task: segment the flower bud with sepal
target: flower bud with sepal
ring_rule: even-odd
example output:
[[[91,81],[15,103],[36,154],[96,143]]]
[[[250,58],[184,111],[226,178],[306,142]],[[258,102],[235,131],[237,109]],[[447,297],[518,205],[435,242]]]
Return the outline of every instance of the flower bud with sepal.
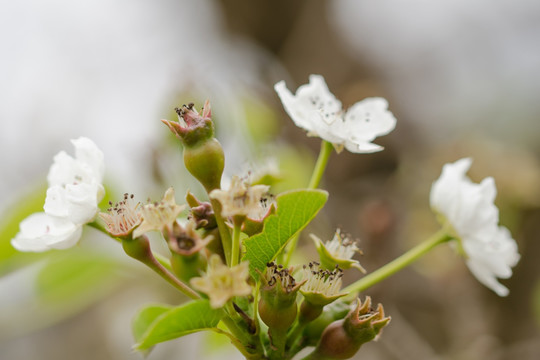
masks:
[[[212,190],[220,188],[221,178],[224,167],[224,153],[221,145],[214,136],[214,125],[211,118],[211,109],[209,101],[207,99],[200,114],[195,110],[193,104],[185,105],[180,108],[175,109],[178,115],[178,122],[166,120],[162,120],[177,137],[181,140],[184,145],[184,163],[189,172],[203,185],[208,193]]]
[[[138,237],[150,231],[156,230],[164,232],[166,231],[170,232],[179,214],[184,210],[185,206],[176,204],[174,188],[170,187],[165,193],[162,200],[145,204],[140,210],[142,218],[141,224],[137,227],[133,233],[133,237]]]
[[[211,230],[216,228],[217,226],[216,218],[213,209],[212,205],[208,202],[202,202],[197,199],[192,193],[188,192],[186,196],[186,200],[191,208],[189,218],[195,222],[195,229],[199,229],[203,228],[206,230]]]
[[[337,320],[342,319],[351,311],[351,304],[341,299],[339,299],[324,307],[322,314],[307,325],[302,333],[302,338],[306,340],[302,344],[308,346],[315,346],[318,342],[323,332],[328,325]]]
[[[249,236],[253,236],[263,231],[264,222],[267,217],[276,213],[276,203],[274,195],[267,195],[260,198],[259,208],[249,213],[243,222],[242,231]]]
[[[332,271],[319,268],[320,264],[316,262],[312,262],[304,268],[304,278],[306,282],[303,286],[300,291],[304,297],[304,300],[301,307],[299,321],[306,323],[312,321],[322,313],[324,306],[329,304],[341,297],[346,295],[346,293],[340,293],[341,286],[342,282],[343,270],[337,266]]]
[[[332,269],[337,265],[343,269],[355,268],[364,273],[366,272],[357,260],[353,260],[352,257],[357,253],[361,253],[360,249],[357,246],[355,241],[346,236],[342,236],[341,232],[338,228],[332,240],[324,243],[318,237],[313,234],[311,236],[315,243],[321,262],[321,267],[328,269]]]
[[[222,307],[235,296],[246,296],[251,295],[252,289],[248,282],[249,278],[249,266],[248,262],[242,262],[235,266],[230,268],[222,262],[220,256],[214,254],[209,258],[207,271],[204,276],[190,279],[190,283],[195,289],[204,293],[210,298],[210,305],[214,308],[218,308]]]
[[[376,339],[380,334],[382,329],[390,322],[391,318],[384,315],[384,309],[380,303],[375,310],[371,308],[371,301],[370,297],[366,297],[364,304],[358,299],[355,307],[344,319],[333,322],[325,329],[315,350],[308,358],[317,359],[348,359],[355,355],[361,346],[365,343]]]
[[[285,268],[281,265],[272,262],[267,264],[266,273],[261,278],[263,283],[260,290],[261,298],[258,305],[259,309],[259,314],[264,323],[271,329],[279,331],[286,331],[296,318],[297,314],[297,305],[296,300],[298,291],[305,281],[297,283],[291,274],[292,270]]]
[[[233,176],[229,190],[214,190],[209,194],[210,198],[219,201],[222,207],[221,215],[224,217],[234,217],[238,216],[244,218],[258,214],[261,212],[261,199],[263,199],[268,192],[270,186],[262,185],[255,185],[251,186],[243,179],[237,176]]]
[[[212,234],[203,238],[194,230],[195,225],[193,221],[189,221],[184,227],[175,221],[171,231],[166,232],[166,237],[171,254],[171,265],[176,275],[180,277],[184,281],[188,281],[192,278],[200,275],[198,270],[206,267],[206,257],[200,254],[203,249],[213,240]]]

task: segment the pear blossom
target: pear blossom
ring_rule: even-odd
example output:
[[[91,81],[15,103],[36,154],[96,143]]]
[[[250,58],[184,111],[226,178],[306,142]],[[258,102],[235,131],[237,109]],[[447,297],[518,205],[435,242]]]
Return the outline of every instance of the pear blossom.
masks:
[[[184,105],[180,108],[175,108],[178,118],[178,122],[162,119],[161,121],[168,126],[172,133],[188,147],[193,146],[202,140],[206,140],[212,137],[214,130],[211,115],[212,115],[211,106],[209,100],[206,100],[200,113],[196,110],[193,103],[189,103],[188,105]]]
[[[316,262],[311,262],[303,267],[303,279],[305,282],[300,291],[304,296],[306,301],[312,304],[323,306],[328,304],[341,297],[347,294],[345,293],[340,293],[342,283],[343,271],[340,267],[336,266],[333,270],[323,269],[320,268],[320,264]]]
[[[100,213],[99,215],[106,224],[107,230],[111,235],[119,237],[128,235],[141,223],[142,219],[139,207],[140,203],[135,203],[133,194],[125,193],[122,201],[114,204],[110,201],[109,202],[110,207],[107,209],[107,213]]]
[[[49,185],[44,206],[44,212],[32,214],[20,223],[20,231],[11,242],[13,247],[20,251],[40,252],[52,249],[66,249],[76,244],[81,237],[83,225],[93,221],[98,211],[98,203],[103,197],[105,192],[101,183],[104,175],[104,155],[92,140],[83,137],[71,141],[75,149],[75,158],[62,151],[55,156],[47,177]]]
[[[376,137],[387,134],[395,128],[396,120],[392,113],[387,110],[388,104],[386,99],[379,97],[367,98],[355,104],[345,112],[341,103],[329,90],[322,75],[310,75],[308,84],[300,86],[294,96],[287,88],[284,81],[277,82],[274,87],[283,104],[286,111],[297,126],[306,130],[309,136],[317,136],[333,144],[339,153],[344,147],[349,151],[355,153],[370,153],[383,150],[382,146],[371,143]]]
[[[362,253],[356,244],[356,241],[352,240],[346,236],[342,236],[341,232],[338,228],[332,240],[324,242],[313,234],[310,234],[314,242],[320,258],[323,267],[329,269],[333,268],[336,264],[343,269],[356,268],[365,274],[366,271],[357,260],[352,259],[356,253]]]
[[[255,185],[251,186],[238,176],[234,176],[231,181],[231,184],[229,190],[223,190],[217,189],[212,191],[209,195],[210,197],[219,201],[222,206],[222,211],[221,215],[225,217],[240,215],[241,216],[265,216],[261,212],[268,210],[264,207],[265,200],[262,204],[260,199],[269,191],[269,186],[263,185]]]
[[[78,225],[90,222],[94,219],[98,211],[98,205],[105,193],[102,183],[104,172],[104,156],[100,149],[89,138],[81,137],[71,141],[75,148],[75,159],[61,150],[55,157],[47,178],[49,183],[44,209],[47,214],[67,219]]]
[[[494,180],[490,177],[486,178],[479,184],[474,183],[465,175],[473,161],[468,157],[455,162],[444,165],[441,176],[433,183],[430,196],[430,203],[432,208],[441,218],[442,223],[450,226],[451,235],[457,237],[460,247],[466,258],[466,263],[473,275],[483,284],[501,296],[506,296],[510,292],[507,288],[498,282],[497,278],[509,278],[512,274],[512,269],[520,259],[516,243],[507,228],[498,225],[499,219],[498,210],[494,203],[496,192]]]
[[[249,273],[249,266],[248,262],[243,262],[231,268],[223,264],[219,255],[213,254],[209,260],[207,273],[202,277],[198,277],[190,280],[191,285],[196,289],[208,295],[212,308],[219,308],[224,306],[228,300],[236,296],[245,296],[250,295],[252,291],[251,287],[248,283]]]
[[[133,233],[133,237],[138,237],[149,231],[156,230],[162,231],[167,228],[171,229],[179,214],[184,210],[185,206],[176,204],[174,188],[170,187],[165,193],[162,200],[159,202],[150,203],[143,206],[140,211],[142,216],[142,223],[137,227]]]
[[[214,239],[214,235],[208,235],[203,238],[196,232],[196,223],[193,219],[189,219],[185,225],[180,225],[177,221],[173,223],[172,231],[169,232],[167,242],[171,251],[186,257],[190,257],[196,254],[202,250]]]

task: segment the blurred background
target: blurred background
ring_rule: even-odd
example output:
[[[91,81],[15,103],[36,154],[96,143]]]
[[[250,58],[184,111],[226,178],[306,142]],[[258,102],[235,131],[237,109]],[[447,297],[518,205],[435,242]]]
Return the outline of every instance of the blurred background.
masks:
[[[495,178],[502,224],[510,228],[523,255],[511,279],[502,282],[511,289],[509,297],[500,298],[477,282],[453,250],[442,246],[411,267],[367,291],[394,319],[378,342],[365,345],[356,358],[384,360],[429,359],[540,359],[540,241],[540,2],[532,0],[507,2],[452,0],[377,0],[220,1],[200,0],[98,0],[90,2],[24,0],[0,3],[0,200],[0,359],[142,359],[141,355],[131,351],[130,320],[138,309],[151,302],[178,303],[183,300],[154,274],[127,258],[116,244],[88,228],[77,249],[39,254],[18,254],[9,244],[22,218],[42,207],[46,186],[46,175],[54,154],[63,149],[72,154],[70,139],[87,135],[106,153],[108,195],[113,200],[126,191],[141,199],[159,199],[167,187],[174,185],[179,202],[187,188],[202,195],[200,187],[184,173],[178,144],[159,119],[175,119],[173,107],[193,101],[199,108],[207,97],[211,101],[219,139],[226,149],[226,176],[243,173],[260,161],[282,178],[272,191],[305,186],[318,152],[319,139],[309,138],[286,116],[272,86],[282,78],[293,91],[313,73],[324,75],[331,90],[347,107],[368,96],[386,96],[399,123],[392,133],[375,141],[386,149],[376,154],[357,155],[345,152],[332,155],[322,186],[332,194],[316,225],[304,232],[302,242],[307,254],[315,250],[306,235],[313,231],[322,239],[330,239],[337,226],[356,239],[365,254],[359,259],[368,272],[376,269],[439,229],[428,203],[430,185],[439,175],[443,164],[470,155],[474,160],[470,175],[476,182],[489,175]],[[196,334],[157,346],[147,359],[240,358],[219,335]]]

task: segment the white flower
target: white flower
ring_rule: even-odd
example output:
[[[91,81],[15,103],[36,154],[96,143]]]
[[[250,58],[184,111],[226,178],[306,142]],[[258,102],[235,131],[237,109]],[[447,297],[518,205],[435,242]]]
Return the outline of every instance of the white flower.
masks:
[[[81,137],[71,141],[75,149],[75,158],[62,151],[57,154],[54,158],[54,162],[51,167],[47,178],[50,186],[64,186],[68,184],[76,184],[80,183],[93,184],[101,184],[103,178],[105,166],[104,163],[104,156],[102,152],[91,139]]]
[[[40,252],[52,249],[66,249],[76,244],[80,237],[82,232],[82,227],[64,219],[48,215],[42,212],[32,214],[20,223],[20,231],[11,242],[14,248],[20,251]]]
[[[51,249],[64,249],[72,246],[78,242],[82,232],[82,225],[93,221],[98,211],[98,204],[104,195],[104,189],[101,183],[103,178],[104,170],[104,156],[100,149],[88,138],[81,137],[71,141],[75,148],[75,158],[62,151],[56,155],[48,173],[49,186],[44,206],[45,212],[32,215],[20,223],[20,231],[12,241],[12,246],[21,251],[32,251],[39,252]]]
[[[48,177],[49,187],[44,209],[47,214],[64,218],[78,224],[82,224],[92,221],[98,211],[98,204],[104,196],[104,189],[101,183],[103,178],[104,170],[103,152],[88,138],[81,137],[71,141],[75,148],[75,159],[61,150],[54,158],[54,162],[49,171]]]
[[[265,216],[262,212],[266,210],[261,200],[268,191],[270,186],[264,185],[255,185],[251,186],[245,181],[237,176],[233,176],[229,190],[225,190],[217,189],[212,191],[209,195],[211,198],[219,201],[222,207],[221,215],[225,217],[240,215],[241,216],[251,216],[255,217],[260,216]]]
[[[249,262],[243,262],[231,268],[221,262],[219,255],[213,254],[208,261],[208,269],[205,276],[193,278],[189,281],[194,288],[206,294],[210,299],[211,307],[216,308],[222,307],[232,298],[236,296],[246,296],[252,294],[252,289],[248,282],[249,276]]]
[[[321,75],[309,75],[310,83],[300,86],[294,96],[287,88],[284,81],[277,82],[274,87],[283,104],[286,111],[297,126],[307,130],[309,136],[317,136],[333,144],[338,152],[344,147],[352,153],[368,153],[381,151],[384,147],[371,143],[376,137],[387,134],[395,128],[396,120],[391,112],[387,110],[388,104],[385,98],[367,98],[355,104],[345,112],[340,101],[329,91],[324,79]]]
[[[452,163],[444,165],[440,178],[433,183],[430,196],[430,203],[433,210],[443,217],[443,223],[447,222],[451,226],[454,233],[450,234],[457,237],[467,258],[467,265],[475,277],[482,283],[501,296],[506,296],[510,292],[507,288],[498,282],[497,278],[509,278],[512,274],[512,267],[516,265],[520,257],[517,251],[517,245],[506,228],[498,226],[499,218],[498,210],[494,203],[496,192],[494,180],[490,177],[486,178],[479,184],[473,183],[465,174],[470,167],[472,160],[468,157]]]
[[[95,184],[83,184],[69,184],[64,187],[58,186],[50,187],[47,191],[47,195],[44,206],[44,209],[47,214],[67,219],[77,224],[84,224],[92,221],[98,211],[98,201],[101,200],[102,195],[97,195],[103,193],[101,185]]]

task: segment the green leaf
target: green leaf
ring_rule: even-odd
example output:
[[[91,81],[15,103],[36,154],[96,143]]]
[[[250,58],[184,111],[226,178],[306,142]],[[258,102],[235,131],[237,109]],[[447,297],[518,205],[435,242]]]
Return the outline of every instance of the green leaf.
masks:
[[[168,311],[171,310],[171,306],[165,305],[151,305],[144,308],[136,315],[132,325],[132,330],[135,341],[139,343],[150,326],[159,316]]]
[[[257,271],[263,272],[267,263],[275,259],[277,255],[287,244],[291,238],[307,226],[307,225],[324,205],[328,197],[328,192],[321,190],[296,190],[280,194],[277,198],[277,210],[276,214],[269,216],[265,221],[264,228],[262,232],[244,241],[245,249],[244,261],[249,261],[250,273],[253,278],[258,279],[259,275]]]
[[[196,300],[180,306],[168,309],[164,306],[151,306],[142,310],[137,316],[134,322],[133,330],[137,343],[134,347],[138,350],[146,350],[158,343],[177,338],[196,332],[204,330],[208,330],[217,326],[224,313],[222,309],[213,309],[207,300]]]

